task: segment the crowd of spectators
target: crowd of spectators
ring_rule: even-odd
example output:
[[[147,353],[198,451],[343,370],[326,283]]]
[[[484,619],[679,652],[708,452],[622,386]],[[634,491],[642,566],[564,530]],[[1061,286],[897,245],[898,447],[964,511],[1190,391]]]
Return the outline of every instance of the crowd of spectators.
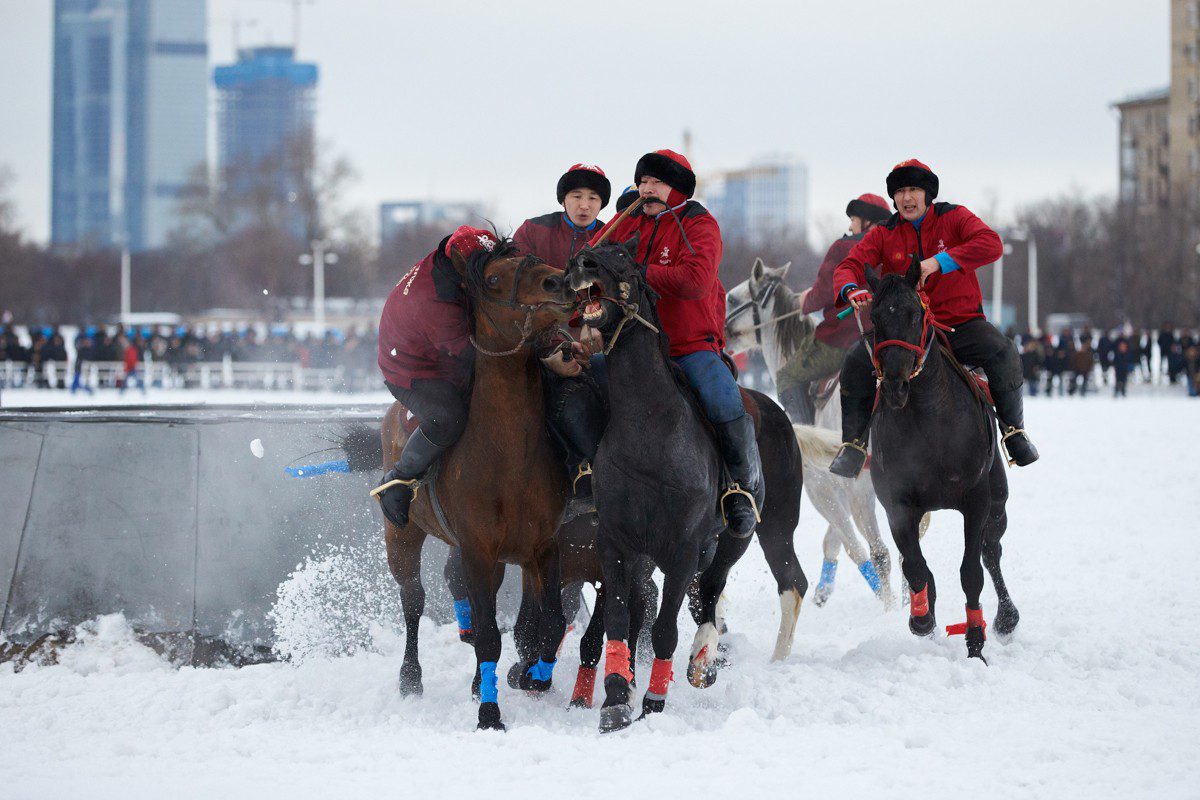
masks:
[[[322,336],[298,334],[293,328],[258,323],[234,329],[211,329],[189,326],[147,326],[138,328],[115,326],[56,327],[0,325],[0,361],[20,365],[19,373],[40,388],[67,388],[67,374],[76,376],[70,385],[79,389],[79,376],[89,363],[121,363],[127,372],[140,363],[164,365],[174,373],[183,374],[190,364],[230,361],[244,363],[293,364],[305,369],[339,370],[354,385],[376,370],[376,343],[374,331],[353,331],[348,334],[333,328]]]
[[[1064,329],[1057,335],[1032,336],[1028,332],[1012,335],[1021,354],[1026,385],[1031,396],[1083,396],[1100,390],[1096,383],[1106,386],[1111,384],[1114,397],[1126,396],[1129,382],[1185,384],[1190,397],[1200,396],[1200,332],[1179,329],[1165,323],[1158,331],[1113,330],[1096,332],[1089,328],[1078,330]]]

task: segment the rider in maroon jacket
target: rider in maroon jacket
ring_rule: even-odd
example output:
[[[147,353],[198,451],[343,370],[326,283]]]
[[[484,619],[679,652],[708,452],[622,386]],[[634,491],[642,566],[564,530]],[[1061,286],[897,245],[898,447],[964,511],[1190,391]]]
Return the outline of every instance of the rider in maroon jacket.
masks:
[[[892,215],[885,199],[875,194],[864,194],[848,203],[846,211],[850,224],[850,232],[832,244],[820,266],[813,285],[802,296],[801,313],[823,312],[823,319],[816,328],[812,345],[794,354],[775,376],[781,403],[797,423],[810,424],[814,422],[815,410],[810,390],[811,385],[839,372],[847,350],[859,341],[860,333],[853,318],[838,319],[834,275],[836,268],[871,228],[887,220]]]
[[[577,163],[569,168],[560,178],[557,185],[557,199],[563,210],[528,219],[514,233],[513,240],[522,250],[537,256],[550,265],[565,269],[570,258],[586,245],[601,225],[598,216],[601,210],[609,204],[612,186],[601,168],[590,164]]]
[[[1023,430],[1022,373],[1020,358],[1012,342],[985,319],[976,269],[996,261],[1003,254],[1000,236],[966,208],[947,203],[930,204],[938,194],[939,180],[929,167],[914,158],[896,165],[887,178],[887,189],[898,212],[870,231],[838,266],[833,276],[839,309],[850,303],[863,318],[873,300],[865,279],[865,268],[879,269],[882,274],[905,274],[916,254],[921,269],[920,285],[928,295],[931,313],[940,322],[954,327],[946,335],[954,354],[964,363],[982,368],[987,376],[1009,455],[1021,467],[1038,459],[1038,452]],[[843,423],[843,447],[829,469],[837,475],[856,477],[866,460],[865,446],[876,389],[871,356],[865,345],[850,348],[840,374]]]

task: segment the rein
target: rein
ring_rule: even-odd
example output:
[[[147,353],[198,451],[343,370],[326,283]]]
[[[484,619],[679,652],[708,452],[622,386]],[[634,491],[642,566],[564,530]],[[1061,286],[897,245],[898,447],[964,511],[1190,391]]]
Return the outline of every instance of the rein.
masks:
[[[755,331],[756,344],[761,347],[763,343],[761,329],[781,318],[794,315],[799,312],[790,312],[765,322],[762,321],[762,308],[772,297],[783,281],[779,278],[773,277],[763,281],[758,292],[752,296],[749,300],[726,315],[726,326],[736,319],[748,310],[751,311],[753,323],[751,330]]]
[[[622,309],[624,315],[614,332],[612,337],[602,352],[606,357],[615,346],[625,326],[631,319],[635,320],[657,335],[660,331],[657,327],[638,314],[639,308],[637,304],[627,303],[619,299],[601,295],[599,299],[611,301]]]
[[[937,321],[929,308],[927,295],[922,291],[918,295],[923,310],[922,321],[922,329],[919,341],[915,344],[901,339],[890,339],[875,343],[871,351],[871,357],[877,382],[883,382],[883,373],[878,358],[880,352],[889,347],[899,347],[917,353],[920,357],[907,379],[915,379],[923,370],[936,337],[930,333],[934,329],[953,333],[954,328]],[[860,332],[862,327],[859,319]]]

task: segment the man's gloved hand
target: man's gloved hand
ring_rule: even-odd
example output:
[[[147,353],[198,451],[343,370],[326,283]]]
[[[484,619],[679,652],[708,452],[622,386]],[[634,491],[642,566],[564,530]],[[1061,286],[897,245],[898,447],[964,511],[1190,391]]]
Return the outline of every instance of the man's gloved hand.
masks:
[[[873,300],[873,296],[871,295],[870,291],[864,288],[856,288],[849,292],[846,299],[856,310],[860,311],[864,310],[870,306]]]

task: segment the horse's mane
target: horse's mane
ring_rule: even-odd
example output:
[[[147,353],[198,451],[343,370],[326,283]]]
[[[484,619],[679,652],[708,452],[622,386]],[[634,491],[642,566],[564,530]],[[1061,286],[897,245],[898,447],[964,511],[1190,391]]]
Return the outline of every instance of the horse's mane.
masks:
[[[805,339],[812,335],[812,325],[805,314],[796,313],[783,319],[778,319],[783,315],[798,312],[801,306],[799,295],[782,283],[774,293],[771,314],[771,319],[775,321],[777,340],[780,354],[785,361],[790,358],[799,350]]]
[[[476,251],[467,259],[464,274],[464,287],[469,298],[473,305],[478,301],[483,291],[483,286],[487,265],[493,261],[519,254],[520,250],[514,241],[507,237],[502,237],[497,234],[495,246],[490,250],[481,248]],[[525,259],[540,263],[540,259],[532,255],[527,255]]]

